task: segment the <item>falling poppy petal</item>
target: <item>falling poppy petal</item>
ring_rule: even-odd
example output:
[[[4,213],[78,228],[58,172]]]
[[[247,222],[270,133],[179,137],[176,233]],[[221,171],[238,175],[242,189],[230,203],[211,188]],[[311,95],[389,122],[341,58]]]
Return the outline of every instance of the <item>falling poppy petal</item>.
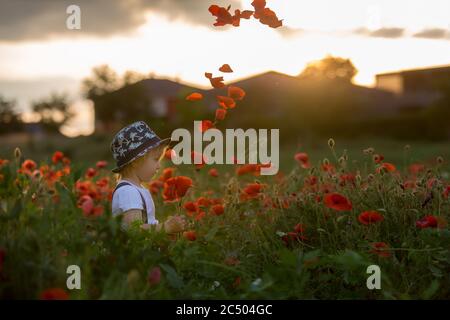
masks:
[[[192,93],[186,97],[186,100],[191,101],[198,101],[203,99],[203,95],[200,93],[195,92],[193,93]]]
[[[227,64],[223,64],[219,69],[219,71],[226,73],[232,73],[233,71],[229,65]]]
[[[245,93],[246,94],[244,90],[236,86],[229,86],[228,89],[228,96],[233,99],[236,100],[241,100],[245,97]]]

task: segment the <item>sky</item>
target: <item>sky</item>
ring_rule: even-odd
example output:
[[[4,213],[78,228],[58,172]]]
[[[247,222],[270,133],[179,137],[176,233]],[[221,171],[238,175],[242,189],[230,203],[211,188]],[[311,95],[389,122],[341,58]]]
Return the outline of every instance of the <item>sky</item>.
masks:
[[[93,129],[92,104],[82,99],[80,91],[82,79],[89,76],[93,67],[106,63],[120,74],[129,69],[157,77],[173,79],[206,88],[208,84],[203,72],[215,72],[224,63],[229,63],[235,72],[226,75],[225,80],[231,81],[271,70],[297,76],[308,62],[320,59],[329,54],[350,59],[359,71],[354,80],[355,84],[373,87],[375,74],[406,69],[450,64],[450,1],[446,0],[308,0],[267,0],[267,7],[271,8],[283,22],[283,27],[274,29],[253,20],[242,20],[240,27],[213,27],[214,19],[207,10],[211,4],[230,5],[232,9],[252,9],[251,0],[57,0],[0,0],[0,95],[17,101],[27,121],[35,119],[28,112],[30,103],[47,97],[53,92],[68,93],[78,116],[62,132],[68,135],[89,134]],[[67,8],[71,4],[79,5],[81,12],[81,30],[70,30],[66,28]]]

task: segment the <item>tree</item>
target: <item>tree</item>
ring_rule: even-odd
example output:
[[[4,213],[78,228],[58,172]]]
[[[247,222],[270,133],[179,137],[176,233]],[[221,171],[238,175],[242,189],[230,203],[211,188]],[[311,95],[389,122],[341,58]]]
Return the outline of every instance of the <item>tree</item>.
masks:
[[[307,65],[305,69],[300,73],[299,77],[303,79],[312,80],[342,80],[346,82],[351,82],[357,71],[352,62],[348,59],[327,55],[326,57],[320,60],[311,62]]]
[[[90,99],[94,101],[98,97],[104,94],[117,90],[121,86],[119,78],[116,72],[107,65],[101,65],[92,69],[92,77],[85,78],[82,83],[82,90],[86,98]]]
[[[122,86],[126,86],[138,82],[147,78],[149,78],[144,74],[129,70],[124,73],[122,81]]]
[[[19,115],[16,111],[16,106],[15,101],[7,100],[0,95],[0,133],[12,132],[20,129],[21,125],[21,121]]]
[[[85,78],[82,85],[82,90],[86,98],[92,100],[95,106],[95,118],[107,127],[116,123],[126,122],[134,119],[138,113],[144,117],[150,101],[148,94],[142,86],[138,82],[148,77],[146,75],[132,71],[126,71],[122,77],[121,77],[112,69],[107,65],[103,65],[93,68],[91,77]]]
[[[56,132],[66,123],[73,118],[74,114],[70,109],[67,99],[67,95],[61,94],[52,93],[49,98],[39,101],[32,103],[32,110],[39,115],[41,119],[40,122],[47,131]]]

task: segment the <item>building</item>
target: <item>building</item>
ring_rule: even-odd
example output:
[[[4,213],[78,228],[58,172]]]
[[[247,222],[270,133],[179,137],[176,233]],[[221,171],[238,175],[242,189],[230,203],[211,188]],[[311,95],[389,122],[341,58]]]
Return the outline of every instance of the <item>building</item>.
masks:
[[[403,70],[404,71],[385,73],[376,75],[376,88],[394,93],[399,97],[399,106],[416,106],[420,107],[427,106],[438,99],[441,95],[437,89],[440,84],[445,81],[450,81],[450,65],[448,66],[442,66],[419,69]]]

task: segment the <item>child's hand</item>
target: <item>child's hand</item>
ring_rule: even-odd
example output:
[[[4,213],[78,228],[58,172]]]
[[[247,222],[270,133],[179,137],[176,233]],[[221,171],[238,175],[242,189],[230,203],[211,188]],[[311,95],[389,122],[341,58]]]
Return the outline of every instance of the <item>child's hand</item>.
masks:
[[[164,224],[164,228],[167,233],[178,233],[184,231],[186,227],[186,222],[184,216],[180,216],[176,215],[178,216],[171,216],[166,220]]]

